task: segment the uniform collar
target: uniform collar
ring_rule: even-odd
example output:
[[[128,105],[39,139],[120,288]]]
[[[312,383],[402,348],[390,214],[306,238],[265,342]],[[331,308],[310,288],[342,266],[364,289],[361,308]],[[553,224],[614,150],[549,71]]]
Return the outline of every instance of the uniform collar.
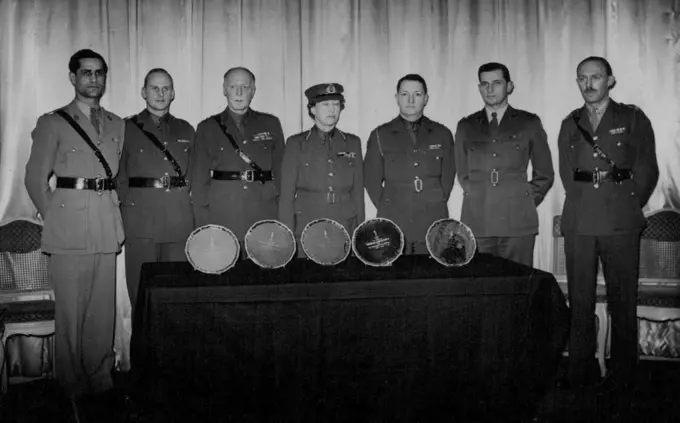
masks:
[[[505,105],[495,110],[491,109],[489,106],[485,106],[484,110],[485,110],[488,121],[491,122],[492,118],[492,113],[496,113],[499,125],[505,113],[509,106],[509,103],[506,103]]]
[[[92,107],[77,99],[75,99],[75,104],[80,111],[87,117],[89,117],[91,113],[91,109],[95,109],[100,111],[104,109],[100,105],[97,107]]]

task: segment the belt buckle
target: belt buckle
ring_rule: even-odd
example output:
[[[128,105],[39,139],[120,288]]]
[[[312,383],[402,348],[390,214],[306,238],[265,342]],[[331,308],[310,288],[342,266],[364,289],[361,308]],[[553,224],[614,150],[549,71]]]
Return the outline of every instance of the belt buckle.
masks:
[[[241,180],[243,181],[250,182],[254,182],[254,171],[252,170],[247,170],[243,172],[242,173]]]
[[[170,178],[168,174],[164,174],[160,179],[161,184],[162,188],[169,192],[170,189]]]
[[[592,174],[592,179],[594,186],[594,188],[598,188],[601,181],[601,175],[599,170],[600,169],[596,167],[593,171]]]
[[[103,194],[104,188],[104,178],[98,175],[94,180],[95,180],[95,189],[96,193],[100,196]]]
[[[418,193],[422,192],[423,188],[423,184],[422,179],[420,179],[417,175],[414,180],[414,188],[417,193]]]
[[[499,175],[497,170],[495,169],[493,169],[490,174],[490,181],[494,187],[495,186],[498,184],[499,179]]]

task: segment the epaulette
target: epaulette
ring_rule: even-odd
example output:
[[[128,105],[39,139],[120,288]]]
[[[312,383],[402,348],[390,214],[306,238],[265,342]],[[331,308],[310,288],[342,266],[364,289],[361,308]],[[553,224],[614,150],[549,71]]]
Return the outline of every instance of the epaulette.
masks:
[[[305,136],[305,140],[307,141],[311,135],[312,131],[311,129],[307,131],[307,135]]]

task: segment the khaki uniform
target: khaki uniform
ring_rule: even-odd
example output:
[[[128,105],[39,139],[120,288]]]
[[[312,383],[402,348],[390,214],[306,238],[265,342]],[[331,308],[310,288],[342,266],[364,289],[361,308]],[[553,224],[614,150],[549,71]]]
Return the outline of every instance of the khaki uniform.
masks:
[[[639,108],[610,101],[595,131],[585,107],[573,111],[562,123],[558,139],[560,176],[566,191],[566,197],[562,214],[561,229],[565,236],[565,253],[571,314],[569,367],[568,376],[573,385],[591,383],[597,370],[593,359],[596,348],[595,321],[596,284],[598,261],[602,263],[607,289],[608,310],[611,315],[611,367],[629,381],[634,379],[638,356],[637,295],[639,267],[640,232],[645,223],[642,208],[648,201],[658,181],[659,172],[655,149],[655,137],[650,121]],[[578,181],[575,172],[591,173],[595,170],[611,170],[610,165],[599,156],[594,155],[593,149],[586,141],[579,127],[591,135],[604,152],[613,160],[619,169],[632,170],[633,177],[620,181]]]
[[[257,221],[268,219],[276,219],[278,206],[278,189],[281,177],[280,168],[284,150],[283,131],[278,117],[248,109],[243,118],[244,134],[240,132],[226,109],[219,117],[244,153],[262,169],[273,173],[273,181],[264,182],[230,181],[211,179],[211,170],[222,171],[249,171],[253,169],[239,157],[218,124],[211,118],[202,121],[197,127],[196,140],[189,180],[192,186],[192,197],[197,227],[209,224],[217,224],[230,228],[242,243],[247,230]]]
[[[126,119],[125,140],[117,182],[117,189],[120,197],[122,214],[127,236],[125,252],[127,285],[132,306],[135,307],[142,263],[148,262],[169,261],[186,261],[184,250],[187,238],[194,228],[194,220],[190,194],[190,186],[169,188],[129,187],[129,178],[149,178],[160,179],[165,176],[174,177],[178,176],[171,162],[154,144],[131,119]],[[144,130],[155,136],[178,162],[183,176],[187,175],[193,150],[195,131],[188,122],[170,115],[163,116],[158,126],[154,122],[150,113],[146,110],[137,115],[138,122]]]
[[[454,156],[453,136],[448,128],[423,116],[420,126],[415,134],[410,132],[405,121],[400,116],[372,131],[369,137],[364,165],[364,177],[366,189],[377,210],[377,216],[391,220],[400,227],[404,234],[406,244],[404,254],[427,254],[425,243],[426,232],[434,221],[449,217],[447,203],[453,187],[456,171]]]
[[[351,236],[356,228],[365,218],[361,141],[357,136],[334,129],[330,132],[330,139],[325,139],[325,133],[316,127],[287,139],[282,167],[281,193],[278,219],[294,232],[298,240],[305,226],[311,221],[322,218],[332,219],[341,224]]]
[[[534,237],[538,232],[538,216],[536,208],[543,200],[555,180],[551,153],[547,141],[547,137],[539,117],[534,114],[508,106],[497,128],[492,128],[485,109],[460,120],[455,136],[456,144],[456,165],[461,185],[464,191],[461,219],[472,231],[477,239],[480,252],[495,254],[531,266],[533,262]],[[527,167],[530,162],[532,166],[532,176],[527,178]],[[497,245],[504,247],[496,249]]]
[[[56,370],[59,383],[70,395],[79,396],[85,393],[109,390],[112,385],[110,374],[114,361],[113,346],[115,307],[115,275],[116,253],[120,251],[124,236],[117,192],[57,188],[53,193],[49,189],[48,178],[52,172],[58,177],[94,178],[107,176],[104,169],[92,150],[77,132],[61,117],[53,112],[40,117],[32,133],[33,143],[26,169],[25,185],[30,196],[44,220],[42,249],[50,255],[49,270],[51,282],[55,292],[55,314]],[[87,116],[82,113],[75,101],[63,108],[89,136],[101,151],[115,177],[124,140],[124,122],[117,116],[102,109],[99,136]]]

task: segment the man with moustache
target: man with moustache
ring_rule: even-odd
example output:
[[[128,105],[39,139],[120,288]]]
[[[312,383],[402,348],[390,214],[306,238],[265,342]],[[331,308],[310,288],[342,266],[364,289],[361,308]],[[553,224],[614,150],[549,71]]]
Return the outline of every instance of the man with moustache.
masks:
[[[595,359],[596,339],[594,318],[598,261],[602,263],[607,290],[608,310],[611,316],[611,372],[608,377],[615,387],[625,387],[634,382],[638,358],[637,296],[639,267],[640,234],[645,222],[642,209],[649,199],[657,183],[659,174],[655,148],[655,137],[651,123],[642,110],[635,106],[618,103],[610,98],[610,90],[617,84],[610,65],[605,58],[592,56],[581,61],[577,68],[577,84],[585,102],[584,106],[571,112],[562,122],[558,140],[560,176],[567,194],[562,214],[561,229],[565,237],[565,251],[571,321],[567,378],[559,381],[563,388],[576,388],[594,385],[600,377]]]
[[[252,71],[238,66],[227,71],[224,76],[223,92],[227,99],[227,108],[220,114],[208,118],[198,124],[190,177],[196,225],[217,224],[231,229],[242,243],[247,230],[257,221],[276,218],[278,214],[278,196],[281,176],[280,167],[284,149],[283,131],[279,119],[272,115],[251,110],[250,105],[256,91],[256,81]]]
[[[429,99],[427,84],[419,74],[407,74],[397,82],[395,98],[399,109],[399,116],[373,130],[369,136],[364,164],[364,180],[366,189],[377,210],[377,216],[389,219],[396,223],[404,233],[405,243],[404,254],[428,254],[424,238],[432,222],[449,216],[447,204],[455,179],[454,145],[452,133],[448,128],[424,116],[424,109]]]
[[[308,114],[314,121],[314,128],[292,136],[287,140],[283,159],[280,203],[278,216],[280,221],[293,231],[298,241],[305,226],[311,221],[322,218],[332,219],[341,224],[351,235],[365,217],[361,142],[357,136],[339,130],[337,126],[341,113],[345,106],[344,89],[342,85],[335,83],[326,83],[312,86],[305,91],[308,102]],[[302,255],[302,248],[297,251]]]
[[[135,308],[142,264],[146,262],[186,261],[184,250],[186,241],[194,227],[193,210],[191,203],[189,181],[186,176],[189,168],[195,134],[193,127],[189,123],[170,114],[169,109],[175,97],[173,78],[165,69],[157,68],[148,71],[140,94],[146,103],[146,108],[138,114],[126,119],[125,140],[120,166],[120,171],[117,179],[123,219],[127,236],[125,248],[126,277],[131,306]]]
[[[455,137],[456,142],[455,157],[459,180],[464,192],[461,219],[475,235],[479,252],[496,255],[532,267],[535,238],[538,231],[538,216],[536,207],[542,202],[555,180],[551,154],[540,118],[534,114],[514,108],[508,104],[508,96],[515,90],[508,68],[501,63],[486,63],[478,68],[479,90],[485,105],[482,110],[464,118],[458,124]],[[532,166],[531,178],[526,177],[529,162]]]
[[[114,364],[114,334],[116,270],[116,253],[120,251],[124,235],[115,183],[124,137],[125,126],[122,119],[101,107],[100,101],[105,92],[108,69],[106,62],[100,54],[87,49],[76,52],[69,61],[69,79],[75,90],[75,99],[67,105],[40,117],[32,134],[33,144],[26,168],[25,185],[37,209],[44,219],[42,250],[49,254],[49,275],[55,298],[55,369],[58,382],[67,397],[74,401],[91,394],[111,393],[113,385],[110,373]],[[53,174],[56,178],[56,189],[50,190],[47,179]]]

